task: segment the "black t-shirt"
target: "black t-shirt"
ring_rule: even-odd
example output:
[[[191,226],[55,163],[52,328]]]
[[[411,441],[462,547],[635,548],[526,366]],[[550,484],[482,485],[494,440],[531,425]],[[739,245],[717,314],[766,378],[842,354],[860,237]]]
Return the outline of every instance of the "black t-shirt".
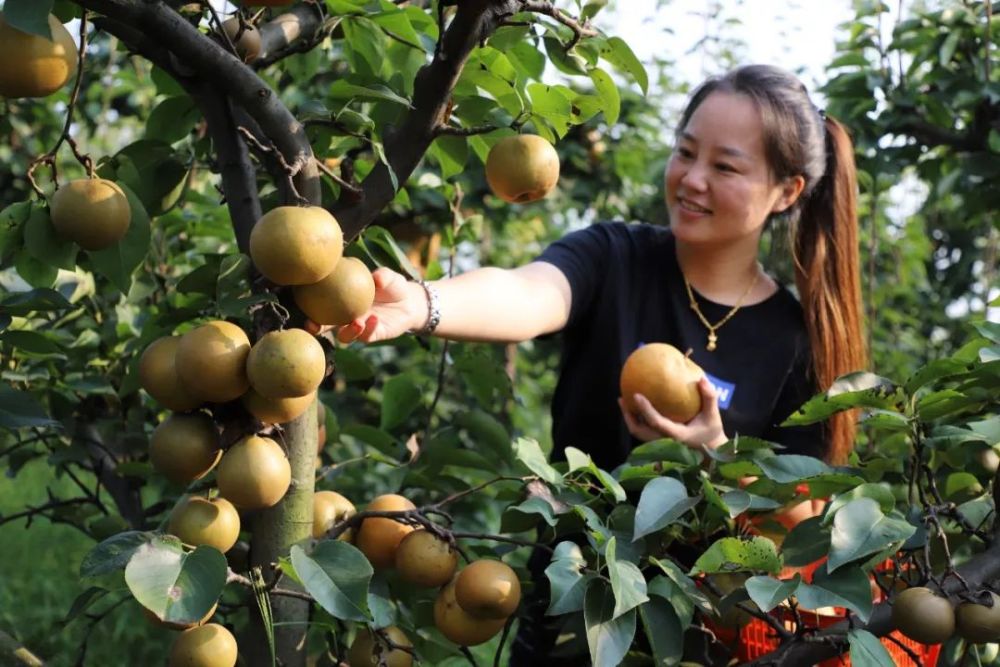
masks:
[[[808,337],[799,303],[784,286],[762,303],[741,307],[718,331],[718,347],[712,352],[706,351],[707,330],[692,311],[676,257],[674,237],[669,229],[646,224],[600,223],[572,233],[549,246],[538,259],[556,266],[567,278],[573,295],[570,316],[564,331],[560,376],[553,399],[553,437],[557,457],[569,445],[589,453],[600,467],[610,470],[623,462],[631,448],[639,443],[628,431],[618,405],[620,372],[626,357],[642,343],[668,342],[682,351],[693,349],[692,358],[709,376],[717,390],[726,436],[756,436],[783,444],[786,452],[822,457],[827,450],[822,426],[779,428],[781,422],[815,393]],[[701,312],[713,323],[725,316],[731,308],[696,295]]]

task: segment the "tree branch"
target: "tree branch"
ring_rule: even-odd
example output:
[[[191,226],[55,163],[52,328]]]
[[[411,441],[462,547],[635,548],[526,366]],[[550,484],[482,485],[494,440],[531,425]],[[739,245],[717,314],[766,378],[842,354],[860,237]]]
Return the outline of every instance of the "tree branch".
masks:
[[[318,170],[304,128],[281,101],[276,92],[247,66],[217,43],[200,32],[175,11],[161,2],[146,2],[138,0],[74,0],[81,6],[99,12],[142,32],[147,40],[153,41],[162,48],[168,47],[188,72],[180,72],[202,79],[214,89],[228,96],[256,120],[263,132],[295,170],[296,187],[299,193],[313,203],[319,203],[321,194]]]
[[[310,50],[316,46],[327,32],[324,26],[324,18],[320,5],[311,3],[299,3],[269,22],[258,27],[261,38],[261,53],[252,64],[253,68],[258,70],[266,67],[288,56]]]
[[[549,0],[524,0],[522,3],[522,10],[549,16],[564,25],[570,28],[574,33],[574,37],[570,44],[567,46],[567,50],[572,49],[584,36],[596,36],[598,33],[585,22],[582,24],[568,16],[563,12],[557,8]]]
[[[430,63],[422,67],[415,78],[413,104],[398,128],[388,128],[383,137],[387,160],[398,182],[403,183],[414,170],[434,139],[436,128],[443,124],[451,93],[472,50],[495,30],[504,18],[520,11],[521,3],[516,0],[466,0],[459,3],[453,19],[441,38],[440,46]],[[396,194],[389,169],[380,161],[362,183],[363,197],[355,203],[343,197],[331,208],[342,227],[346,241],[354,240]]]

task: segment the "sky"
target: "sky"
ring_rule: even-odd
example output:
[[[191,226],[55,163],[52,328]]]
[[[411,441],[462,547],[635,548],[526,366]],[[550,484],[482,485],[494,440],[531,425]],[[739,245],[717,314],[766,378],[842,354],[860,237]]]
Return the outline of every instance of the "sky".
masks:
[[[824,68],[833,58],[838,26],[853,16],[850,0],[792,0],[788,3],[769,0],[723,0],[723,17],[738,20],[726,27],[726,34],[745,43],[745,63],[763,63],[777,65],[793,71],[802,70],[803,81],[812,90],[825,79]],[[599,17],[599,25],[610,34],[619,36],[626,40],[642,61],[647,62],[655,55],[675,60],[680,77],[695,84],[708,75],[717,74],[715,59],[701,50],[692,52],[692,47],[706,32],[706,19],[701,15],[712,2],[705,0],[672,0],[660,9],[657,0],[616,0]]]

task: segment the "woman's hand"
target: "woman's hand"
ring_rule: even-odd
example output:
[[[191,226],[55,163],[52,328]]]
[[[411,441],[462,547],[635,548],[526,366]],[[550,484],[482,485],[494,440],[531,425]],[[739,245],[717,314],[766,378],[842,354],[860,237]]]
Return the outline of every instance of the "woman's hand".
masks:
[[[619,405],[630,433],[641,441],[646,442],[665,437],[672,438],[696,449],[704,445],[714,449],[728,440],[724,432],[716,393],[706,377],[702,377],[697,386],[702,398],[702,409],[693,419],[685,424],[673,421],[657,412],[650,402],[640,394],[635,394],[634,401],[639,410],[635,415],[629,411],[622,398],[619,398]]]
[[[367,312],[346,325],[337,328],[337,339],[345,344],[358,340],[368,343],[395,338],[423,325],[426,318],[427,307],[426,294],[419,284],[408,281],[400,274],[383,267],[375,270],[372,274],[376,289],[372,308]],[[307,320],[305,330],[317,334],[337,327],[322,326]]]

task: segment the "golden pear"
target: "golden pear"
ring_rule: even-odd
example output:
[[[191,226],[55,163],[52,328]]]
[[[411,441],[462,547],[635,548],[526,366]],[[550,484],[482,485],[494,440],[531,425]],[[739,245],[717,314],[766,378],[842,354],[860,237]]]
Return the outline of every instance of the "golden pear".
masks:
[[[466,611],[458,604],[455,593],[455,581],[453,580],[440,590],[434,604],[434,622],[439,631],[449,640],[461,646],[475,646],[486,642],[498,633],[505,625],[506,619],[477,618]]]
[[[514,570],[499,560],[481,559],[473,562],[461,570],[455,580],[455,595],[458,602],[465,611],[478,618],[505,619],[513,613],[520,602],[521,594],[520,582]]]
[[[169,659],[169,667],[235,667],[238,655],[237,643],[231,632],[219,624],[209,623],[204,625],[185,630],[177,636],[171,648]]]
[[[217,472],[217,482],[221,495],[241,509],[258,509],[273,506],[283,498],[288,489],[291,479],[290,464],[282,448],[272,439],[253,435],[243,438],[227,450],[219,464]]]
[[[321,490],[314,493],[313,529],[312,533],[314,538],[321,539],[335,524],[356,514],[356,507],[346,498],[337,492],[326,490]],[[349,529],[339,535],[338,539],[344,541],[351,541],[353,530]]]
[[[176,364],[178,375],[185,390],[205,401],[221,403],[236,399],[243,395],[249,387],[246,369],[246,363],[251,347],[246,333],[237,325],[224,321],[212,321],[187,332],[182,336],[176,352]]]
[[[78,53],[76,45],[71,35],[55,16],[48,15],[48,23],[53,39],[49,40],[41,36],[23,32],[8,24],[0,12],[0,97],[14,98],[47,96],[62,88],[76,73],[78,65]]]
[[[271,210],[260,218],[254,226],[250,238],[250,253],[254,264],[265,277],[279,285],[298,285],[318,282],[334,270],[343,253],[343,235],[340,225],[332,215],[321,207],[304,207],[282,206]]]
[[[180,336],[164,336],[152,342],[144,351],[139,361],[138,372],[140,385],[155,400],[166,408],[178,412],[184,412],[192,410],[200,405],[201,401],[187,392],[181,383],[176,366],[176,353],[180,340]]]
[[[298,285],[293,288],[293,296],[296,303],[309,319],[318,324],[343,326],[363,315],[371,309],[374,300],[376,288],[371,272],[361,260],[351,257],[343,257],[330,274],[316,283],[305,285]]]
[[[701,395],[697,384],[704,375],[704,370],[671,345],[663,343],[652,343],[643,345],[630,354],[623,366],[620,377],[621,395],[628,409],[634,413],[638,410],[634,401],[634,394],[642,394],[660,414],[676,422],[687,423],[701,411]]]
[[[410,667],[413,663],[413,657],[409,652],[395,648],[390,650],[388,646],[376,641],[370,630],[364,628],[358,632],[349,650],[348,659],[351,667],[378,667],[383,664],[387,667]],[[383,629],[388,638],[394,645],[412,648],[412,644],[406,635],[398,627],[390,626]],[[380,654],[384,662],[379,662]]]
[[[207,414],[195,413],[186,415],[176,414],[170,416],[157,426],[150,438],[150,461],[154,468],[174,483],[185,485],[206,475],[216,464],[222,455],[219,433],[213,421]]]
[[[559,157],[553,146],[545,139],[536,135],[517,135],[502,138],[490,149],[485,166],[487,181],[492,191],[503,200],[512,203],[526,203],[542,199],[554,188],[558,181],[560,169]]]
[[[238,56],[243,62],[249,64],[253,62],[259,57],[262,46],[261,34],[257,28],[251,24],[245,23],[241,33],[240,28],[240,20],[233,16],[222,23],[223,29],[235,48]]]
[[[438,587],[444,585],[453,578],[458,563],[458,555],[455,549],[445,540],[423,528],[413,531],[404,537],[397,548],[395,562],[396,568],[403,579],[417,585],[427,587]]]
[[[171,514],[168,525],[168,532],[177,537],[186,544],[194,546],[208,545],[224,553],[234,546],[238,538],[241,525],[239,515],[234,505],[224,498],[220,497],[209,500],[201,497],[193,496],[177,505]]]
[[[301,397],[277,398],[268,398],[261,395],[251,387],[241,398],[247,410],[259,420],[266,424],[282,424],[294,420],[305,412],[316,398],[316,391]]]
[[[315,393],[323,379],[326,369],[326,359],[322,347],[314,336],[302,329],[293,328],[279,331],[272,331],[264,335],[253,345],[246,362],[246,372],[251,385],[258,394],[270,398],[289,398],[306,396]]]
[[[60,237],[74,242],[83,248],[92,251],[101,250],[113,245],[123,238],[127,232],[131,221],[131,209],[124,191],[113,181],[97,178],[86,178],[70,181],[55,191],[50,200],[50,213],[53,226]]]
[[[384,570],[394,566],[397,547],[404,537],[415,529],[412,525],[398,522],[392,518],[375,517],[364,520],[358,530],[354,544],[364,553],[375,569]],[[385,511],[402,511],[416,509],[415,505],[404,497],[394,494],[386,494],[376,498],[367,506],[366,510]]]

